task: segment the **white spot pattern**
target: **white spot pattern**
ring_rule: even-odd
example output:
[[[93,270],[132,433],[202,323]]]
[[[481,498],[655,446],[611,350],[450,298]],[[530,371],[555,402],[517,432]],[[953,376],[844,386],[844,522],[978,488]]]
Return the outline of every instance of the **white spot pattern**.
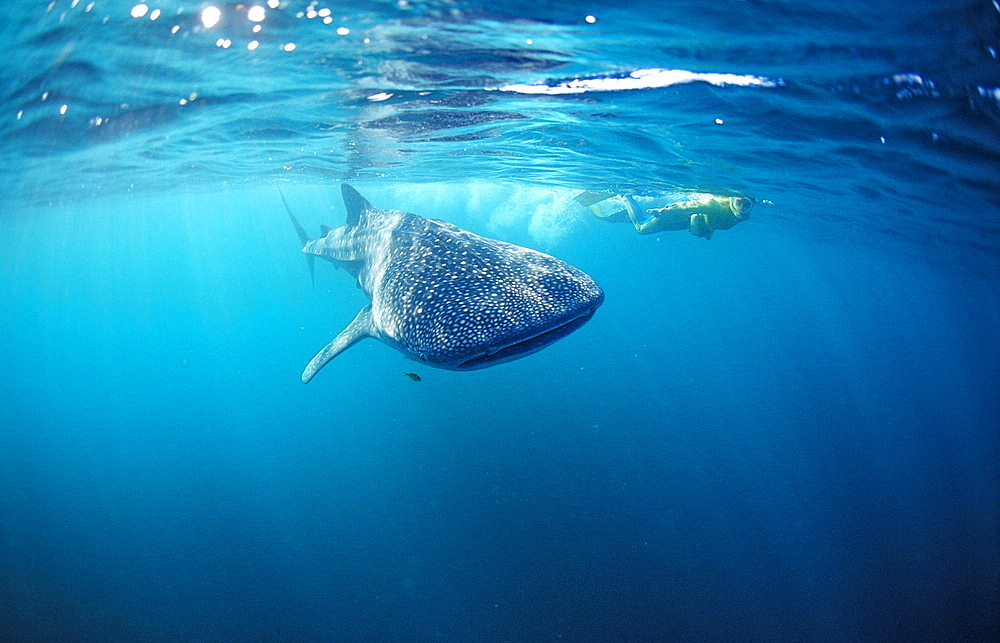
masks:
[[[369,209],[358,226],[335,229],[305,250],[337,260],[357,260],[356,277],[372,303],[372,319],[385,337],[379,338],[414,358],[442,368],[452,368],[471,359],[491,354],[590,314],[603,302],[604,294],[592,278],[561,260],[540,252],[480,236],[443,222],[396,210]]]

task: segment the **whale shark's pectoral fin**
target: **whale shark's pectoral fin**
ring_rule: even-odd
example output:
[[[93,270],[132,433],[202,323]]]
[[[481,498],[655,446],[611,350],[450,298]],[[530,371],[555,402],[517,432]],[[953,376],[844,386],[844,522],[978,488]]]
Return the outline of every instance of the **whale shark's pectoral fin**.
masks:
[[[303,383],[308,383],[321,368],[341,353],[363,339],[377,336],[377,331],[372,318],[370,305],[366,305],[349,325],[332,341],[319,352],[313,358],[306,367],[301,376]]]

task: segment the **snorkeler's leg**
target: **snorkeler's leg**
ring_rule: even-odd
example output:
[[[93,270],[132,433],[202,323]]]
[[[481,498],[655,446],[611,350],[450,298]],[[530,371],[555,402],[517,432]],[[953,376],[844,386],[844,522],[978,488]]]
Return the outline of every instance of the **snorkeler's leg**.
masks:
[[[624,202],[626,211],[629,218],[638,232],[643,233],[643,226],[655,217],[650,216],[637,205],[630,195],[624,195],[621,197]]]
[[[622,196],[626,211],[633,225],[638,229],[641,224],[638,220],[636,211],[637,207],[634,201],[631,197],[626,195],[627,196]]]

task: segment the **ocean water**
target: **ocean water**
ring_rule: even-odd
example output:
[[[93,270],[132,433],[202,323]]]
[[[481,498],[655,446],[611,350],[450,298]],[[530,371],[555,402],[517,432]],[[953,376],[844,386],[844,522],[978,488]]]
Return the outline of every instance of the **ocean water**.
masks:
[[[0,148],[6,160],[0,195],[0,641],[987,641],[1000,635],[1000,7],[990,0],[550,2],[435,0],[223,4],[204,1],[16,0],[0,6]],[[340,183],[351,183],[374,204],[447,220],[476,233],[546,251],[590,273],[605,290],[606,302],[586,326],[533,356],[481,371],[460,373],[427,368],[370,339],[350,349],[303,386],[300,369],[367,301],[346,273],[320,264],[313,287],[278,190],[310,231],[343,223]],[[757,200],[752,219],[707,241],[682,231],[640,237],[629,225],[599,221],[572,199],[583,191],[745,194]]]

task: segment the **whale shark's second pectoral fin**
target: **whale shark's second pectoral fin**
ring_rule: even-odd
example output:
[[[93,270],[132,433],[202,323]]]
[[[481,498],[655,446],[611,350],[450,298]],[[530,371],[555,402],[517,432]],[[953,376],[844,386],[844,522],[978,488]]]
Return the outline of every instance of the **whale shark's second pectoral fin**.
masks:
[[[311,242],[311,240],[294,215],[280,189],[279,193],[287,213],[300,239],[301,246],[304,246]],[[306,258],[313,288],[315,288],[314,261],[314,257],[310,255]]]
[[[376,337],[377,333],[371,314],[371,306],[367,305],[361,310],[353,321],[332,341],[313,357],[301,375],[303,383],[308,383],[322,367],[338,355],[361,340],[370,337]]]

